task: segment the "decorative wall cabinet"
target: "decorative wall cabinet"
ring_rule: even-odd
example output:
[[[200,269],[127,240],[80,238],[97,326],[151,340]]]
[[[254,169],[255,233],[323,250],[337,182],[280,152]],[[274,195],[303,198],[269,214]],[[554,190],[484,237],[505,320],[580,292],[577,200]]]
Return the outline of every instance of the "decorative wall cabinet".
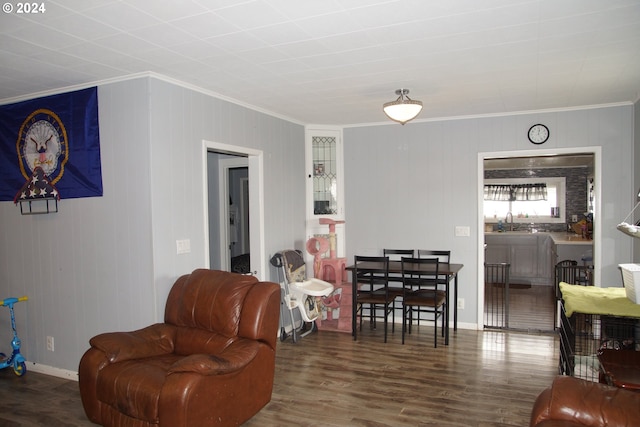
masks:
[[[344,174],[342,129],[317,126],[306,128],[305,137],[306,171],[307,184],[306,189],[307,239],[317,236],[328,237],[329,231],[327,225],[320,224],[320,218],[330,218],[334,220],[344,220]],[[345,252],[344,243],[345,224],[338,224],[336,228],[336,248],[338,257],[343,257]]]

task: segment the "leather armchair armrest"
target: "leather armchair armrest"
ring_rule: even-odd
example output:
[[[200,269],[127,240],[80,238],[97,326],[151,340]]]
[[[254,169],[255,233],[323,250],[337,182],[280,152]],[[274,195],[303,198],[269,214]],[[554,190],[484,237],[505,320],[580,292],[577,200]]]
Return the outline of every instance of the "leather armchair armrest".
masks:
[[[114,363],[129,360],[155,356],[172,353],[174,348],[174,327],[164,324],[156,324],[139,330],[128,332],[113,332],[100,334],[90,339],[91,346],[103,352],[110,363]]]
[[[257,355],[260,347],[266,345],[257,341],[249,340],[241,340],[233,343],[229,347],[219,354],[196,354],[187,356],[173,364],[168,371],[168,374],[192,372],[205,376],[227,374],[244,369]]]

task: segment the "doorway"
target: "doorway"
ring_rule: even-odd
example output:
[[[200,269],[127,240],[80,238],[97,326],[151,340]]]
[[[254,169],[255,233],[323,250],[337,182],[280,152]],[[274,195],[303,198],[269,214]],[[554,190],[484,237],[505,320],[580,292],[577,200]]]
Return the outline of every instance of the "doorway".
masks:
[[[590,199],[584,200],[584,210],[593,209],[594,236],[592,258],[594,267],[594,282],[599,283],[600,248],[601,244],[600,231],[601,209],[599,204],[601,160],[600,147],[589,147],[582,149],[554,149],[546,151],[519,151],[513,152],[479,153],[478,162],[478,243],[478,284],[478,325],[487,325],[486,319],[498,313],[502,316],[508,312],[508,324],[496,325],[502,329],[513,329],[533,331],[544,331],[553,330],[555,325],[555,281],[553,276],[555,256],[550,256],[542,265],[548,269],[546,275],[535,277],[531,282],[512,280],[508,293],[504,292],[504,284],[486,283],[484,261],[492,263],[497,260],[486,258],[485,231],[496,232],[498,227],[490,221],[485,222],[485,212],[483,212],[485,179],[489,169],[503,169],[496,175],[500,178],[517,179],[507,169],[519,169],[534,175],[542,169],[568,169],[582,167],[589,168],[592,179]],[[546,220],[540,218],[540,227],[536,224],[514,224],[524,227],[519,233],[527,233],[527,229],[555,232],[566,232],[567,228],[565,221],[546,224]],[[575,201],[570,201],[563,215],[570,215],[570,209],[575,206]],[[583,194],[587,193],[587,180],[583,179]],[[522,275],[522,268],[515,272],[515,279]],[[521,255],[524,247],[517,247],[516,255]],[[515,239],[520,237],[510,236]]]
[[[218,152],[217,157],[218,179],[218,201],[217,205],[219,210],[218,234],[219,238],[218,244],[220,257],[220,266],[221,270],[237,272],[243,274],[251,273],[250,262],[249,193],[248,157],[233,155]]]
[[[209,268],[231,271],[231,250],[234,246],[234,257],[239,250],[241,255],[248,255],[235,261],[243,263],[242,269],[264,281],[267,270],[264,243],[264,212],[263,153],[259,150],[208,141],[203,141],[204,199],[206,240],[205,248]],[[238,189],[234,196],[234,190],[230,191],[229,182],[234,182]],[[231,229],[232,221],[235,229]]]

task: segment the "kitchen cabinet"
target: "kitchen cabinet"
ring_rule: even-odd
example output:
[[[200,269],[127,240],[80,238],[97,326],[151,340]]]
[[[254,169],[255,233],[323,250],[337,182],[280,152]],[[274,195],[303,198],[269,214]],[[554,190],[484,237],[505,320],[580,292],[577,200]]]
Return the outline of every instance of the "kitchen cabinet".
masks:
[[[553,264],[565,260],[572,260],[577,261],[579,265],[585,264],[588,265],[592,264],[593,254],[593,240],[587,239],[577,235],[569,233],[550,233],[552,237],[552,246]]]
[[[553,284],[552,255],[551,240],[550,236],[544,233],[530,233],[509,232],[505,233],[489,233],[485,234],[486,249],[485,254],[485,262],[490,263],[506,262],[510,264],[510,282],[514,284],[549,285]]]

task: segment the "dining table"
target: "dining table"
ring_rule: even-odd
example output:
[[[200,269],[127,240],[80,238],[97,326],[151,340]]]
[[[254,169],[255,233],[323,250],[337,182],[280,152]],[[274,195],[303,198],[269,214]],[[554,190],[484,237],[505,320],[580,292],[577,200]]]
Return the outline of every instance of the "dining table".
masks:
[[[457,263],[438,263],[438,275],[447,277],[445,290],[447,303],[445,307],[445,316],[446,320],[445,331],[445,345],[449,344],[449,324],[450,320],[449,299],[450,294],[449,289],[449,284],[453,281],[454,304],[453,305],[453,329],[457,332],[457,311],[458,289],[458,279],[459,271],[463,268],[463,264]],[[357,323],[355,307],[358,287],[358,283],[354,273],[355,268],[355,264],[345,267],[346,271],[350,271],[352,278],[352,334],[354,334]],[[402,274],[402,262],[397,260],[390,260],[388,266],[389,270],[389,274]],[[384,268],[383,263],[378,263],[366,261],[358,263],[358,268],[366,269],[367,268]],[[435,272],[433,265],[424,265],[420,267],[426,275],[431,272]]]

